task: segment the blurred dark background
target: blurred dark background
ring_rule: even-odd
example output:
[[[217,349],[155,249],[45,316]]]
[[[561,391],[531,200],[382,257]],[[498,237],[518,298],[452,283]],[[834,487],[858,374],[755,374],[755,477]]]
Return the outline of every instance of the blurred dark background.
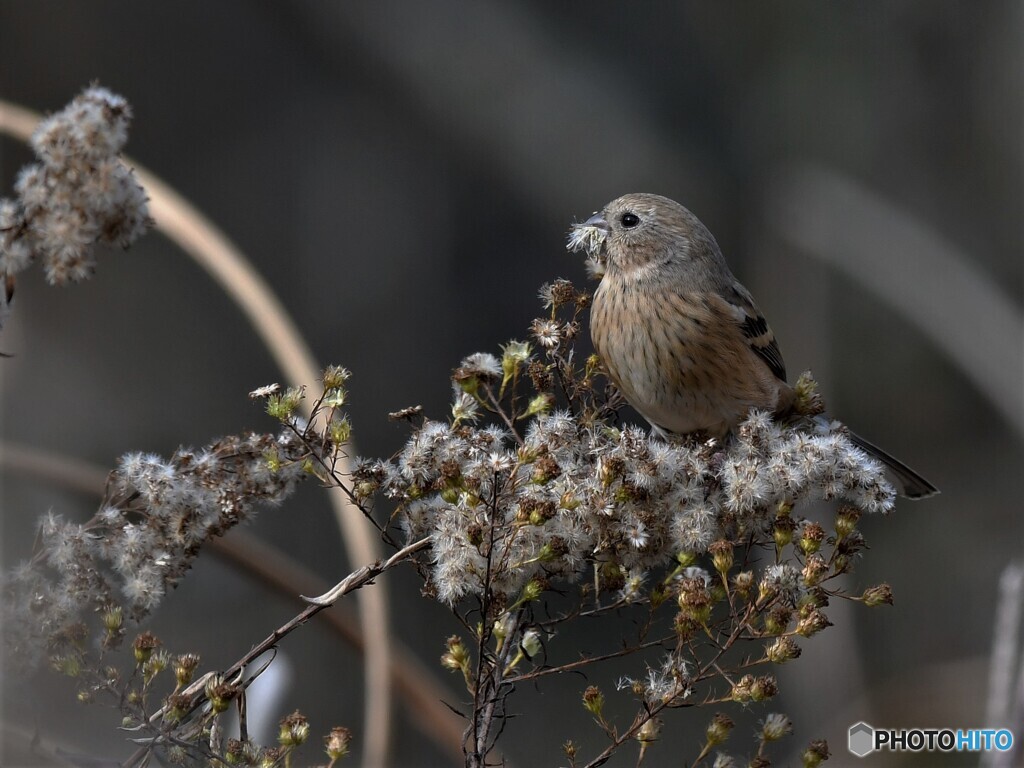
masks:
[[[804,658],[779,674],[783,695],[766,710],[790,713],[798,727],[778,764],[813,737],[828,737],[838,766],[850,763],[845,729],[859,719],[882,726],[983,726],[998,577],[1021,553],[1020,474],[1024,457],[1022,194],[1022,3],[931,0],[767,3],[461,2],[58,2],[0,3],[0,98],[41,111],[56,110],[94,79],[130,100],[136,114],[127,153],[172,185],[228,233],[272,284],[320,360],[350,367],[356,443],[362,455],[390,455],[407,432],[385,413],[418,403],[437,418],[448,413],[450,371],[464,355],[520,337],[539,310],[536,289],[557,276],[584,281],[582,262],[563,248],[568,227],[626,191],[653,191],[681,200],[704,220],[774,326],[792,376],[813,367],[832,412],[918,469],[942,488],[942,496],[863,523],[871,551],[852,585],[892,582],[897,606],[889,610],[833,610],[834,629],[804,646]],[[14,316],[1,336],[2,439],[111,467],[126,450],[170,453],[180,444],[203,444],[222,434],[274,428],[245,393],[282,377],[240,314],[197,266],[155,233],[126,252],[101,252],[97,278],[67,289],[48,288],[37,269],[20,278]],[[213,556],[204,557],[153,622],[169,647],[202,652],[205,665],[226,665],[295,612],[293,605]],[[319,734],[339,723],[362,730],[360,656],[314,623],[283,645],[291,668],[273,717],[301,706]],[[73,685],[45,670],[25,684],[4,675],[3,722],[74,751],[124,757],[116,712],[76,704]],[[612,689],[617,672],[596,670],[589,679],[558,679],[521,692],[502,747],[513,765],[558,765],[560,743],[572,737],[591,755],[601,740],[578,701],[587,681]],[[310,485],[282,508],[265,512],[249,529],[334,580],[350,569],[324,496]],[[3,476],[2,558],[11,565],[31,551],[36,517],[50,509],[84,521],[96,500],[10,473]],[[414,577],[389,574],[394,635],[440,675],[437,659],[454,626],[441,608],[420,597]],[[709,713],[671,712],[649,764],[678,765],[691,758]],[[400,705],[392,732],[394,765],[440,765],[451,760],[415,730]],[[8,194],[29,151],[7,138],[0,140],[0,195]],[[552,641],[566,657],[615,638],[565,637]],[[874,765],[932,765],[939,757],[874,756]],[[10,737],[0,751],[3,765],[23,754]],[[751,745],[748,727],[734,737],[740,755]]]

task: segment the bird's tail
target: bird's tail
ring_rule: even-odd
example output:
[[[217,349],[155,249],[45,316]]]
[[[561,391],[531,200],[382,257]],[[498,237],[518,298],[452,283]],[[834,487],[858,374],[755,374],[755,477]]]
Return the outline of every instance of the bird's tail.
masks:
[[[909,467],[883,450],[854,433],[848,432],[850,439],[860,448],[883,463],[896,481],[897,490],[899,494],[909,499],[917,499],[926,498],[939,493],[938,489],[926,479]]]

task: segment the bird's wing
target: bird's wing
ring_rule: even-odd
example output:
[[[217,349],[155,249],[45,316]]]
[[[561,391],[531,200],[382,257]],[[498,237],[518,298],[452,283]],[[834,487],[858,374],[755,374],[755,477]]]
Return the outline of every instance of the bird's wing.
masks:
[[[728,314],[734,318],[748,346],[769,368],[773,375],[782,381],[786,382],[786,373],[785,364],[771,328],[757,307],[749,293],[742,285],[736,283],[722,293],[715,296],[723,305]]]

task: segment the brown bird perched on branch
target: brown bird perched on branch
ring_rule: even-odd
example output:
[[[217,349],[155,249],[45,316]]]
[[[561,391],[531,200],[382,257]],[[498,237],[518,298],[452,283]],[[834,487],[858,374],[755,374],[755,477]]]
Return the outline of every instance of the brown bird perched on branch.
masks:
[[[772,331],[746,288],[732,275],[713,236],[694,214],[677,202],[658,195],[638,193],[619,197],[574,230],[569,247],[589,250],[605,270],[591,308],[591,337],[610,377],[628,401],[660,434],[703,432],[711,436],[724,436],[754,408],[785,414],[794,402],[794,390],[787,382],[784,362]],[[937,489],[918,473],[877,447],[850,432],[851,440],[885,465],[897,482],[897,491],[909,498],[923,498],[937,493]]]

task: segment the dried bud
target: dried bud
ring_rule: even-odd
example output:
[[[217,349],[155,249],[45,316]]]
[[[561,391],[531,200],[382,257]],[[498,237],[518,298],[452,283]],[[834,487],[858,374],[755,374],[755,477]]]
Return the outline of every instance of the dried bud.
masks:
[[[732,580],[733,588],[736,592],[745,597],[750,593],[754,585],[754,575],[752,571],[743,571],[734,575]]]
[[[752,690],[755,683],[754,675],[746,674],[740,680],[733,684],[730,695],[733,701],[740,703],[744,703],[749,702],[752,698]]]
[[[297,710],[280,721],[278,739],[279,743],[283,746],[288,747],[295,747],[301,745],[307,738],[309,734],[310,728],[307,718]]]
[[[825,536],[825,530],[818,524],[811,521],[807,521],[802,528],[799,543],[800,548],[805,555],[809,555],[818,551]]]
[[[778,685],[775,677],[771,675],[765,675],[755,679],[750,689],[750,696],[753,701],[757,702],[772,698],[778,693]]]
[[[712,561],[715,568],[719,573],[724,575],[732,568],[734,559],[732,543],[724,539],[713,542],[709,547],[708,550],[712,557]]]
[[[468,665],[469,659],[469,654],[466,647],[458,636],[453,635],[448,638],[447,643],[447,652],[441,656],[441,661],[442,665],[447,668],[453,670],[462,670]]]
[[[532,481],[538,484],[545,484],[556,478],[562,473],[558,463],[553,457],[548,454],[544,454],[536,459],[533,466]]]
[[[829,597],[827,592],[819,586],[815,586],[808,589],[800,598],[797,606],[800,610],[802,616],[810,608],[820,608],[829,606]]]
[[[711,617],[712,605],[712,596],[703,579],[696,576],[696,578],[683,578],[679,585],[679,593],[677,601],[681,612],[687,617],[701,625],[705,625]]]
[[[134,656],[137,664],[144,664],[150,657],[154,649],[159,646],[160,642],[156,636],[150,631],[146,631],[136,637],[133,644]]]
[[[348,754],[351,741],[351,734],[348,728],[338,726],[332,729],[324,739],[326,753],[332,762],[338,760]]]
[[[778,549],[782,549],[792,542],[795,525],[794,521],[788,516],[780,516],[774,521],[772,529],[773,538]]]
[[[288,421],[299,407],[304,397],[304,387],[290,387],[283,392],[270,395],[266,401],[266,411],[270,416],[283,422]]]
[[[768,715],[762,723],[761,732],[761,737],[766,741],[776,741],[792,733],[793,729],[792,721],[785,715],[780,713],[773,713]]]
[[[77,654],[69,654],[65,655],[55,655],[50,658],[50,663],[53,670],[69,677],[77,677],[82,672],[81,659]]]
[[[544,414],[549,412],[555,403],[554,397],[549,393],[540,393],[530,400],[526,411],[521,418],[526,418],[540,414]]]
[[[768,635],[779,635],[786,631],[792,618],[792,609],[786,606],[780,605],[775,605],[768,613],[765,617],[765,630]]]
[[[322,382],[325,390],[339,389],[345,385],[351,374],[348,370],[341,366],[331,365],[324,369],[322,376]]]
[[[820,554],[816,553],[808,556],[802,572],[802,579],[804,584],[809,587],[817,586],[828,572],[828,564]]]
[[[802,415],[811,416],[823,413],[825,409],[824,401],[818,390],[818,385],[809,371],[804,371],[794,385],[795,398],[793,407],[796,412]]]
[[[196,654],[188,653],[179,656],[175,659],[174,666],[174,671],[177,684],[180,688],[189,684],[192,680],[196,669],[200,661],[200,657]]]
[[[597,686],[590,685],[584,692],[583,697],[584,707],[593,715],[598,718],[601,717],[605,699],[603,694]]]
[[[503,374],[502,389],[517,374],[521,366],[527,362],[532,352],[530,345],[525,342],[511,341],[502,348],[503,354],[501,361],[501,366]]]
[[[871,587],[865,590],[862,596],[862,600],[866,606],[873,607],[881,605],[893,605],[894,600],[891,586],[885,582],[876,586]]]
[[[830,754],[827,742],[824,740],[815,740],[810,743],[802,756],[802,762],[803,768],[817,768],[821,763],[829,758]]]
[[[811,607],[797,624],[796,633],[804,637],[810,637],[832,625],[826,616],[816,608]]]
[[[597,470],[598,477],[602,486],[606,488],[610,487],[622,474],[624,470],[624,463],[621,458],[614,456],[609,457],[603,456],[598,459]]]
[[[259,768],[278,768],[279,765],[286,752],[283,747],[265,747],[260,750],[257,758],[254,764]]]
[[[856,526],[860,518],[861,514],[860,510],[850,505],[841,505],[838,510],[835,523],[835,527],[837,538],[842,539],[848,536],[856,530]]]
[[[532,579],[524,586],[518,602],[521,604],[538,600],[544,592],[546,585],[538,578]]]
[[[239,692],[238,687],[225,682],[219,676],[215,676],[208,681],[205,687],[205,693],[211,704],[213,711],[217,713],[223,712],[227,710],[232,700],[237,697]]]
[[[717,713],[707,727],[706,732],[707,744],[710,746],[715,746],[726,741],[730,732],[735,725],[733,720],[727,715],[723,713]]]
[[[680,642],[687,642],[701,629],[701,625],[685,614],[681,612],[676,614],[674,622],[674,630]]]
[[[535,360],[530,362],[527,368],[527,373],[535,390],[541,392],[550,390],[554,382],[551,367],[538,360]]]
[[[800,656],[801,650],[791,636],[785,636],[777,639],[766,647],[766,656],[768,660],[774,663],[781,664]]]
[[[156,676],[165,670],[169,663],[170,657],[166,651],[161,650],[152,654],[148,660],[142,666],[144,682],[148,683]]]
[[[336,417],[331,420],[328,429],[328,438],[333,446],[340,446],[349,442],[352,435],[352,428],[351,423],[347,417]]]
[[[227,741],[225,756],[226,760],[229,764],[247,766],[255,765],[259,758],[259,747],[250,740],[242,741],[232,738]]]
[[[622,588],[626,582],[626,576],[623,568],[619,565],[613,562],[607,562],[601,565],[600,574],[600,585],[603,590],[614,591]]]
[[[179,722],[191,711],[192,705],[192,700],[190,696],[173,692],[165,701],[166,713],[166,719],[175,723]]]
[[[121,606],[109,606],[103,611],[101,619],[104,628],[109,635],[119,634],[122,628],[123,622],[123,610]]]
[[[648,597],[652,611],[657,610],[670,596],[670,592],[666,585],[659,583],[655,583],[651,588]]]

